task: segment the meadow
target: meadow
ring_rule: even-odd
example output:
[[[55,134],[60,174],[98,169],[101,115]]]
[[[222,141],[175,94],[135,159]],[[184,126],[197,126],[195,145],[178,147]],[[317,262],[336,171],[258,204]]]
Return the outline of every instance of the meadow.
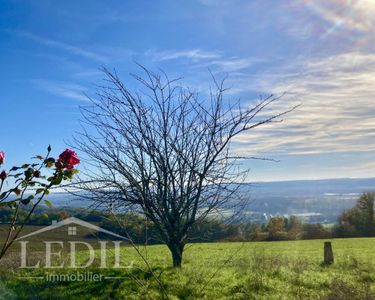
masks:
[[[90,272],[111,277],[97,282],[90,281],[84,282],[71,281],[55,282],[38,279],[22,278],[29,276],[43,276],[52,270],[41,269],[33,270],[21,270],[3,264],[1,268],[0,299],[172,299],[352,299],[375,299],[374,283],[375,279],[374,249],[375,245],[375,238],[358,238],[354,239],[332,239],[335,261],[333,265],[327,266],[322,265],[324,240],[238,243],[210,243],[190,244],[186,246],[182,269],[172,269],[168,248],[161,245],[150,246],[138,248],[143,257],[147,260],[149,268],[134,248],[130,246],[121,248],[122,259],[127,263],[134,262],[133,267],[124,269],[100,269],[98,262],[88,269],[53,269],[54,273],[65,273]],[[81,250],[79,257],[80,261],[85,261],[87,253]],[[114,253],[109,253],[109,258]]]

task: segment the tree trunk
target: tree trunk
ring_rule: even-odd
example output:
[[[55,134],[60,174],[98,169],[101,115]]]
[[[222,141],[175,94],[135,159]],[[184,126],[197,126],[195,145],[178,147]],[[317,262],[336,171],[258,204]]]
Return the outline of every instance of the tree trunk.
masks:
[[[172,242],[167,245],[172,255],[173,265],[173,267],[178,268],[180,268],[182,263],[182,259],[184,247],[184,243],[182,242]]]

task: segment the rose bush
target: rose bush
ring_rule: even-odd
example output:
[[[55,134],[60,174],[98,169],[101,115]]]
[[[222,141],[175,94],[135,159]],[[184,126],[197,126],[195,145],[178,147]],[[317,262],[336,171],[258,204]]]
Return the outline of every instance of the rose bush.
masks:
[[[69,170],[74,168],[74,166],[80,163],[80,161],[75,152],[71,150],[67,149],[65,151],[60,154],[58,160],[56,164],[56,167],[61,168],[65,168]]]
[[[0,151],[0,165],[3,164],[5,155],[3,151]]]
[[[49,194],[51,189],[61,185],[64,180],[71,180],[78,170],[73,168],[81,162],[74,151],[67,149],[59,155],[58,160],[50,156],[51,150],[50,145],[47,150],[47,156],[38,155],[34,158],[39,162],[31,163],[27,163],[20,166],[13,166],[9,171],[3,170],[0,173],[0,207],[8,207],[14,210],[12,219],[7,236],[0,253],[0,259],[1,259],[17,237],[34,212],[36,207],[43,201],[50,208],[51,202],[44,198]],[[20,220],[18,212],[22,205],[28,212],[25,218]],[[0,150],[0,167],[4,164],[5,156],[4,152]],[[4,186],[8,188],[3,192]]]

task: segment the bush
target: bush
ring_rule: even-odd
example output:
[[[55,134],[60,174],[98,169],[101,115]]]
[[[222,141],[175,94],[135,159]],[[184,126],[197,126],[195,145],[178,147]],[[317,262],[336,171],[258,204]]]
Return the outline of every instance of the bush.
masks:
[[[311,224],[305,223],[303,226],[301,237],[301,239],[323,239],[332,237],[332,234],[330,230],[325,228],[322,224]]]

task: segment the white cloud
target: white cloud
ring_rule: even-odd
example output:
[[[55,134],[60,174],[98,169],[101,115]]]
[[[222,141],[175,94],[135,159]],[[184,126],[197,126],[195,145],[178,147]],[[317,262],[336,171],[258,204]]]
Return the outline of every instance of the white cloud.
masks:
[[[205,67],[209,67],[214,69],[214,71],[225,72],[230,72],[230,74],[233,74],[233,72],[241,71],[248,68],[253,66],[256,64],[261,63],[266,61],[266,59],[263,59],[254,57],[250,58],[226,57],[222,57],[219,59],[217,59],[209,61],[204,64],[200,64],[196,66],[200,68]]]
[[[249,90],[258,90],[277,94],[287,91],[291,91],[264,114],[272,114],[279,112],[300,102],[301,106],[285,117],[284,122],[271,124],[238,137],[235,144],[235,150],[243,154],[248,153],[302,155],[329,153],[375,151],[375,55],[353,52],[324,58],[297,62],[291,67],[286,68],[287,72],[282,70],[278,73],[264,74]]]
[[[88,99],[85,95],[86,88],[80,85],[72,83],[60,81],[56,81],[44,79],[35,79],[30,81],[40,89],[45,91],[53,95],[61,97],[68,98],[81,101],[88,101]]]
[[[68,52],[75,55],[91,59],[102,62],[106,62],[108,59],[105,57],[96,53],[65,43],[55,40],[45,38],[26,32],[20,32],[16,33],[21,37],[24,37],[29,39],[46,46],[60,49]]]
[[[169,60],[182,59],[188,59],[197,60],[210,59],[217,58],[221,56],[221,54],[216,52],[211,52],[205,51],[198,49],[188,49],[190,50],[185,50],[179,51],[175,50],[161,51],[160,52],[156,51],[150,51],[146,54],[153,56],[156,60],[161,61]]]
[[[189,49],[178,51],[174,50],[156,51],[149,50],[145,55],[151,56],[155,60],[159,62],[167,61],[172,60],[178,60],[184,62],[188,62],[190,68],[200,69],[209,68],[216,72],[231,72],[231,73],[243,70],[251,67],[256,64],[268,61],[264,58],[254,57],[240,57],[232,56],[228,57],[224,55],[224,53],[217,51],[206,51],[199,49]]]

